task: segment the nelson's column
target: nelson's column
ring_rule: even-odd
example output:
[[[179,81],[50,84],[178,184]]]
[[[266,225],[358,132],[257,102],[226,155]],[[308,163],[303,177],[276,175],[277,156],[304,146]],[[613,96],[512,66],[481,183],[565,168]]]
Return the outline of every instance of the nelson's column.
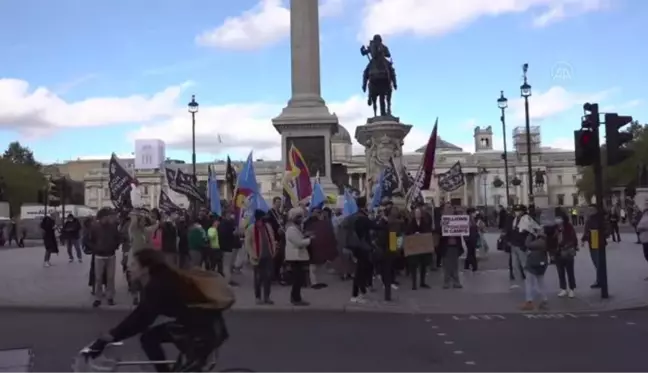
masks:
[[[338,119],[335,114],[331,114],[325,102],[321,96],[320,79],[320,64],[319,17],[318,0],[290,0],[290,7],[291,75],[291,97],[279,116],[271,120],[273,125],[282,136],[282,151],[283,169],[285,169],[288,151],[293,144],[300,150],[309,168],[312,177],[319,173],[321,184],[326,193],[337,193],[337,187],[332,183],[331,176],[332,172],[331,151],[331,136],[338,131]]]

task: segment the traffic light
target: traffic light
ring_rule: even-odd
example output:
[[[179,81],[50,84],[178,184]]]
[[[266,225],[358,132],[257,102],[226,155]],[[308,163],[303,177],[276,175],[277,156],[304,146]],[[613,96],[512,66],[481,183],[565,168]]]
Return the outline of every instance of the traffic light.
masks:
[[[592,130],[599,127],[599,109],[597,104],[585,103],[583,107],[585,114],[582,120],[582,128],[586,128]]]
[[[625,146],[632,141],[633,137],[631,133],[620,131],[622,127],[631,123],[633,119],[632,116],[624,116],[613,113],[605,114],[606,139],[607,161],[607,165],[617,165],[633,155],[633,151]]]
[[[575,151],[576,165],[581,166],[590,166],[595,162],[600,151],[600,147],[593,131],[588,129],[574,130]]]

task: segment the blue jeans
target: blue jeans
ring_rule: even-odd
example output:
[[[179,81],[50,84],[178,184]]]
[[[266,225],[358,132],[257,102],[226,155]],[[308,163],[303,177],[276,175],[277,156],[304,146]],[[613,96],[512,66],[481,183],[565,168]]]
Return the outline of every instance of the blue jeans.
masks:
[[[70,260],[73,260],[74,258],[72,249],[74,248],[76,255],[77,259],[81,260],[82,259],[81,252],[81,246],[79,240],[80,239],[67,239],[66,242],[68,255]]]
[[[525,288],[525,300],[528,302],[534,302],[536,294],[541,302],[547,302],[547,297],[544,282],[544,275],[537,275],[527,272],[526,271]]]
[[[511,246],[511,261],[512,259],[511,265],[514,278],[516,282],[522,282],[524,279],[524,275],[529,275],[525,273],[523,275],[523,270],[526,265],[527,253],[520,248],[521,247]]]

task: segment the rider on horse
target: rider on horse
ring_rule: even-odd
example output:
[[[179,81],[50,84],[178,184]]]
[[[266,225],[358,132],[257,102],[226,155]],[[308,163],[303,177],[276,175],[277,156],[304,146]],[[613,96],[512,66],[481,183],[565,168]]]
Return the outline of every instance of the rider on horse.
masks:
[[[386,78],[394,89],[397,89],[396,75],[391,58],[391,54],[388,47],[382,43],[382,39],[380,35],[374,35],[367,48],[363,46],[361,50],[362,55],[369,55],[370,59],[363,73],[363,80],[365,84],[372,78]],[[368,103],[371,104],[371,94],[369,92]]]

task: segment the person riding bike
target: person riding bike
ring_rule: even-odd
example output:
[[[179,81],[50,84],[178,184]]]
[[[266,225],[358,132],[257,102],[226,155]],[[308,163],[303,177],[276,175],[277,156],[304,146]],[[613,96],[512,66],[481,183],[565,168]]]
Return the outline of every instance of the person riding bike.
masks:
[[[186,365],[175,368],[181,371],[201,371],[209,355],[221,346],[229,336],[222,315],[222,309],[201,306],[209,301],[191,279],[170,265],[162,252],[150,249],[145,249],[133,254],[141,270],[142,295],[140,303],[127,317],[114,328],[89,345],[87,355],[91,358],[99,357],[108,344],[121,341],[139,334],[142,348],[151,361],[165,361],[165,355],[162,343],[173,343],[186,358]],[[151,326],[160,315],[175,319],[173,321]],[[171,372],[171,367],[166,364],[155,364],[157,372]]]

